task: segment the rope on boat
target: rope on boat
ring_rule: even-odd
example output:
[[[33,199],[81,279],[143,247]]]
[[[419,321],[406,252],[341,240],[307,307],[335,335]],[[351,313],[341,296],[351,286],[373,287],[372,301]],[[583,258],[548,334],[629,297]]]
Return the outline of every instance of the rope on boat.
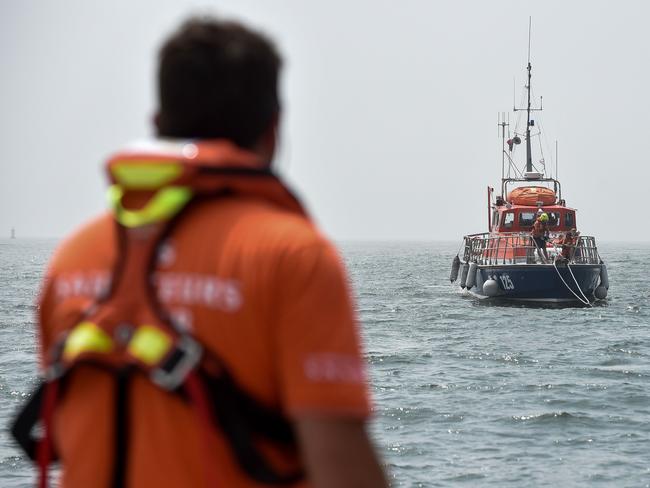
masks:
[[[592,306],[588,299],[585,295],[578,283],[577,280],[574,275],[570,266],[568,262],[566,263],[567,267],[573,279],[576,284],[577,288],[582,296],[590,306]]]
[[[584,300],[574,292],[566,282],[559,271],[556,263],[554,259],[553,265],[558,275],[568,290],[582,303],[587,306],[592,307],[592,305],[589,301],[584,295],[575,277],[572,272],[570,267],[567,262],[567,267],[576,284],[577,288],[583,296]]]
[[[557,263],[556,265],[554,260],[553,262],[553,266],[558,275],[566,287],[573,295],[575,297],[584,305],[589,305],[591,308],[591,303],[589,303],[589,300],[584,301],[582,298],[577,295],[576,294],[567,283],[562,276],[559,269],[557,269]],[[581,294],[583,290],[580,290],[580,286],[578,286],[578,291],[579,289]],[[573,273],[571,273],[571,276],[573,276]],[[569,266],[567,263],[567,267]],[[575,276],[573,279],[575,280]],[[577,281],[576,284],[577,286]]]
[[[557,267],[556,260],[552,259],[552,264],[561,280],[569,291],[583,304],[591,307],[593,307],[582,291],[567,261],[566,264],[568,269],[576,285],[582,296],[583,297],[578,296],[571,288],[566,282],[559,271]],[[545,261],[540,248],[535,240],[531,238],[536,247],[539,252],[541,260]],[[554,243],[552,242],[553,247],[555,252],[558,253],[558,250]]]

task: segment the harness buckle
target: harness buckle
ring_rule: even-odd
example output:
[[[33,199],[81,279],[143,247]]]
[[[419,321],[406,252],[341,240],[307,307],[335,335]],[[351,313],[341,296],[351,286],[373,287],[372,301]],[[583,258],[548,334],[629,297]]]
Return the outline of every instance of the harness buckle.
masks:
[[[153,383],[168,391],[172,391],[181,386],[190,372],[197,366],[201,359],[203,351],[202,346],[189,335],[185,334],[180,336],[174,347],[167,356],[167,358],[155,368],[151,370],[150,377]]]
[[[63,338],[56,342],[51,348],[48,353],[48,363],[43,372],[43,380],[48,383],[58,380],[65,374],[67,368],[63,361],[63,354],[68,334],[66,334]]]
[[[43,378],[46,383],[50,383],[59,379],[65,374],[66,369],[62,362],[58,361],[48,366],[45,370],[43,374]]]

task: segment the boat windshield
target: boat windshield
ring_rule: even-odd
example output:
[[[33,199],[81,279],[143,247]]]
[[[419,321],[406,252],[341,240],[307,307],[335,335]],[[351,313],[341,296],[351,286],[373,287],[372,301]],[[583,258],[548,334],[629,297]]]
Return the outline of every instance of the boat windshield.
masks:
[[[565,226],[570,229],[574,227],[575,223],[574,218],[574,213],[572,212],[567,212],[565,215]]]
[[[530,208],[500,209],[498,213],[493,216],[492,225],[492,229],[496,231],[513,232],[529,232],[532,228],[535,221],[540,214],[539,208]],[[550,208],[544,209],[542,206],[542,211],[548,215],[548,229],[554,232],[566,231],[575,227],[576,223],[575,211],[573,209],[555,208]]]
[[[529,227],[533,225],[535,221],[536,217],[536,212],[521,212],[519,216],[519,225],[522,227]]]
[[[537,217],[537,212],[533,211],[522,211],[519,215],[519,225],[523,228],[528,227],[532,227]],[[549,227],[557,227],[560,223],[560,212],[546,212],[549,218],[548,223]]]
[[[503,227],[507,229],[512,228],[514,220],[514,212],[507,212],[506,214],[505,212],[505,217],[503,223]]]
[[[555,227],[559,225],[560,225],[560,213],[558,212],[547,212],[547,213],[549,217],[549,227]]]

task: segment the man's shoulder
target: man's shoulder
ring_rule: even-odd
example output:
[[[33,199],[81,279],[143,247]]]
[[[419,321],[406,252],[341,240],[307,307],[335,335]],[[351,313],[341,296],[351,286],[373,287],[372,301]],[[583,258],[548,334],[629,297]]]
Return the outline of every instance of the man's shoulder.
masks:
[[[114,221],[110,213],[105,212],[89,220],[81,225],[60,243],[53,255],[50,266],[51,270],[57,272],[69,271],[84,268],[94,268],[110,266],[115,252],[115,228]]]
[[[320,254],[324,250],[336,252],[333,245],[309,217],[256,199],[233,199],[206,202],[180,219],[178,232],[185,236],[181,249],[190,250],[192,254],[202,254],[198,249],[204,249],[209,255],[219,250],[241,254],[257,262],[261,259],[290,258],[312,253]],[[111,268],[117,251],[114,219],[108,211],[84,223],[62,241],[52,257],[49,270],[55,273],[88,269]]]
[[[329,241],[309,217],[257,199],[235,198],[220,202],[216,201],[207,203],[195,216],[190,217],[187,222],[188,227],[210,229],[205,231],[207,238],[218,240],[226,239],[233,244],[245,248],[254,247],[272,250],[298,250],[310,247],[328,245]]]

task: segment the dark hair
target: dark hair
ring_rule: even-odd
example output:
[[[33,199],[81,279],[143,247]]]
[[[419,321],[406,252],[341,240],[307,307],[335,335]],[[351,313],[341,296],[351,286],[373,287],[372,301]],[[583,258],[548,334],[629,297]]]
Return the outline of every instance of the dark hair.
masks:
[[[261,34],[250,30],[235,22],[218,20],[213,18],[199,17],[189,19],[165,42],[160,51],[158,78],[159,100],[158,135],[166,137],[208,139],[225,138],[242,147],[250,147],[255,144],[277,116],[279,105],[277,90],[278,73],[281,66],[281,59],[272,42]]]

